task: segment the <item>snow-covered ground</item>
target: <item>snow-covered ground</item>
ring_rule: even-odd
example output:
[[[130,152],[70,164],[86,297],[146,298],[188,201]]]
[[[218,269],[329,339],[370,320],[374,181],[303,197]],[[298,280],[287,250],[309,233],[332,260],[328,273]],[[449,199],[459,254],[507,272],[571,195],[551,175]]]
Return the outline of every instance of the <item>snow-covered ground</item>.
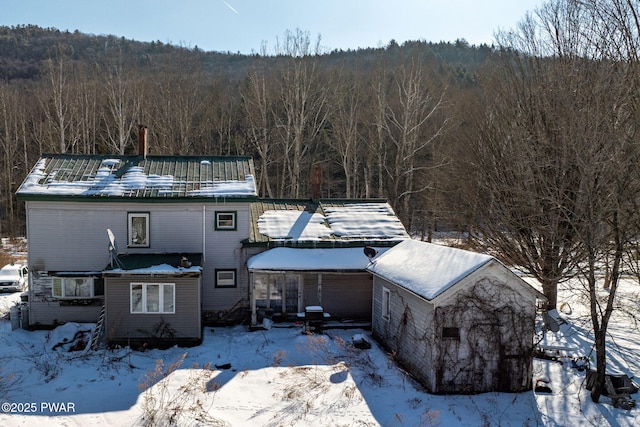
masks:
[[[560,350],[559,361],[534,360],[534,379],[547,378],[552,393],[492,393],[452,396],[431,395],[425,392],[374,342],[371,349],[358,349],[352,346],[352,338],[367,331],[328,329],[324,335],[303,335],[299,326],[250,332],[244,327],[204,328],[204,342],[199,347],[141,351],[125,349],[68,352],[70,344],[53,347],[66,339],[71,340],[78,330],[91,330],[93,325],[68,324],[53,331],[12,330],[10,321],[0,319],[0,426],[43,425],[61,426],[112,425],[332,426],[640,426],[640,411],[638,407],[629,410],[614,408],[607,396],[595,405],[584,387],[585,372],[571,367],[571,357],[592,357],[590,323],[583,304],[577,296],[565,290],[561,294],[560,329],[558,333],[547,332],[543,344]],[[609,354],[610,372],[621,371],[631,376],[640,371],[640,332],[631,315],[639,313],[640,286],[630,280],[621,287],[620,301],[630,314],[619,311],[611,325]],[[0,314],[6,313],[18,299],[18,294],[0,294]]]

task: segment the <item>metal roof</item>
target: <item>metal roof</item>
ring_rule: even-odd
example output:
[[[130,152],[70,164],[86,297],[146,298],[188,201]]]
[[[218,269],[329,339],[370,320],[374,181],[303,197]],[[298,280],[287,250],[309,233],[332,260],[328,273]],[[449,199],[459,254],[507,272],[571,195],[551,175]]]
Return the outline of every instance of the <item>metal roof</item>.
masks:
[[[385,199],[336,199],[310,200],[288,199],[263,199],[256,202],[251,203],[250,237],[242,242],[245,246],[319,248],[324,247],[361,247],[370,245],[379,246],[392,246],[409,237],[401,223]],[[267,211],[294,212],[307,212],[312,215],[316,214],[325,218],[325,222],[328,229],[328,234],[312,240],[283,238],[274,238],[264,234],[260,231],[259,220]],[[352,235],[346,235],[338,233],[334,225],[330,223],[331,214],[329,211],[333,208],[341,208],[363,206],[377,206],[389,212],[380,216],[393,223],[397,231],[388,236],[382,237],[373,230],[370,234]],[[350,215],[352,220],[357,222],[361,217]]]
[[[250,157],[238,156],[131,156],[96,155],[44,154],[17,191],[18,197],[24,200],[45,197],[58,198],[62,197],[87,198],[167,198],[229,197],[256,197],[253,162]]]

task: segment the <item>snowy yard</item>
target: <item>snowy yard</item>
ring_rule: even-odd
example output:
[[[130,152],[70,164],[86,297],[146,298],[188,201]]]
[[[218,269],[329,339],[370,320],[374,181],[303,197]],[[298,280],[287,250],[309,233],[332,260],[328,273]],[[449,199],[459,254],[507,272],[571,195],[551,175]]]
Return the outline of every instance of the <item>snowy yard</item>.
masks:
[[[357,349],[351,345],[353,337],[367,331],[328,329],[325,335],[303,335],[299,326],[250,332],[245,327],[205,328],[203,344],[197,347],[138,352],[127,349],[67,352],[64,346],[52,347],[67,338],[71,339],[78,329],[91,329],[92,325],[69,324],[52,331],[12,330],[9,320],[0,320],[0,399],[3,403],[0,426],[27,425],[169,425],[272,426],[519,426],[634,426],[640,424],[640,408],[628,410],[614,408],[606,396],[594,405],[584,387],[585,372],[572,368],[571,357],[591,356],[590,322],[579,299],[564,291],[558,301],[566,303],[560,312],[560,333],[547,332],[543,344],[560,349],[560,361],[534,360],[534,379],[547,377],[552,392],[547,394],[528,392],[518,394],[488,393],[478,395],[440,396],[427,394],[405,374],[374,341],[371,349]],[[640,332],[632,317],[620,311],[611,326],[609,365],[611,372],[623,372],[631,376],[640,371]],[[621,287],[620,302],[633,313],[639,313],[640,287],[630,281]],[[5,314],[18,298],[18,294],[0,294],[0,314]]]

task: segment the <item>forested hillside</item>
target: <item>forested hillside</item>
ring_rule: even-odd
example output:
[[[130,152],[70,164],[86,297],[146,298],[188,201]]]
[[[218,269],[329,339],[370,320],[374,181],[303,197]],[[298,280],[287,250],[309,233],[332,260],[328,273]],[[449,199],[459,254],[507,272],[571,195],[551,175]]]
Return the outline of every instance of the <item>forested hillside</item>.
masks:
[[[453,43],[408,42],[400,46],[392,40],[386,48],[321,52],[308,33],[300,30],[286,32],[272,53],[252,56],[212,52],[154,42],[144,43],[113,36],[100,36],[28,26],[0,27],[0,138],[3,163],[0,190],[6,203],[2,217],[2,235],[12,235],[24,233],[22,207],[14,201],[14,191],[42,152],[90,153],[134,153],[138,124],[149,126],[151,154],[251,155],[255,158],[260,195],[275,197],[308,197],[311,166],[320,165],[323,169],[323,197],[388,198],[408,227],[423,227],[427,218],[434,219],[434,196],[436,173],[446,162],[443,147],[456,143],[456,130],[464,121],[461,106],[478,92],[479,74],[492,56],[493,48],[469,46],[463,39]]]

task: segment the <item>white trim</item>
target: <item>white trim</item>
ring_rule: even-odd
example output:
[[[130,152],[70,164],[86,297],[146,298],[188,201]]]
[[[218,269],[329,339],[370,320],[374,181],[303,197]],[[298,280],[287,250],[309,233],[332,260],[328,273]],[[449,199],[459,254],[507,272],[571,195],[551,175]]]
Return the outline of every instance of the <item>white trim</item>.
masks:
[[[386,321],[390,321],[391,315],[391,292],[389,288],[382,286],[382,296],[381,313],[381,317]]]
[[[130,284],[130,314],[175,314],[175,307],[176,303],[175,292],[175,283],[154,283],[132,282]],[[157,311],[155,306],[149,306],[148,292],[150,286],[158,286],[158,290]],[[170,310],[165,310],[165,288],[171,288],[171,300]],[[140,296],[140,300],[135,302],[135,306],[136,310],[134,310],[133,286],[140,286],[141,295]],[[139,310],[137,309],[139,305]]]
[[[67,277],[53,276],[52,279],[52,288],[51,292],[53,297],[59,299],[90,299],[95,297],[95,282],[94,277],[89,277],[85,276],[79,277]],[[67,295],[67,282],[76,281],[81,280],[88,283],[90,291],[90,295]],[[59,294],[56,294],[56,288],[59,288]],[[60,281],[59,285],[56,285],[55,281]]]

